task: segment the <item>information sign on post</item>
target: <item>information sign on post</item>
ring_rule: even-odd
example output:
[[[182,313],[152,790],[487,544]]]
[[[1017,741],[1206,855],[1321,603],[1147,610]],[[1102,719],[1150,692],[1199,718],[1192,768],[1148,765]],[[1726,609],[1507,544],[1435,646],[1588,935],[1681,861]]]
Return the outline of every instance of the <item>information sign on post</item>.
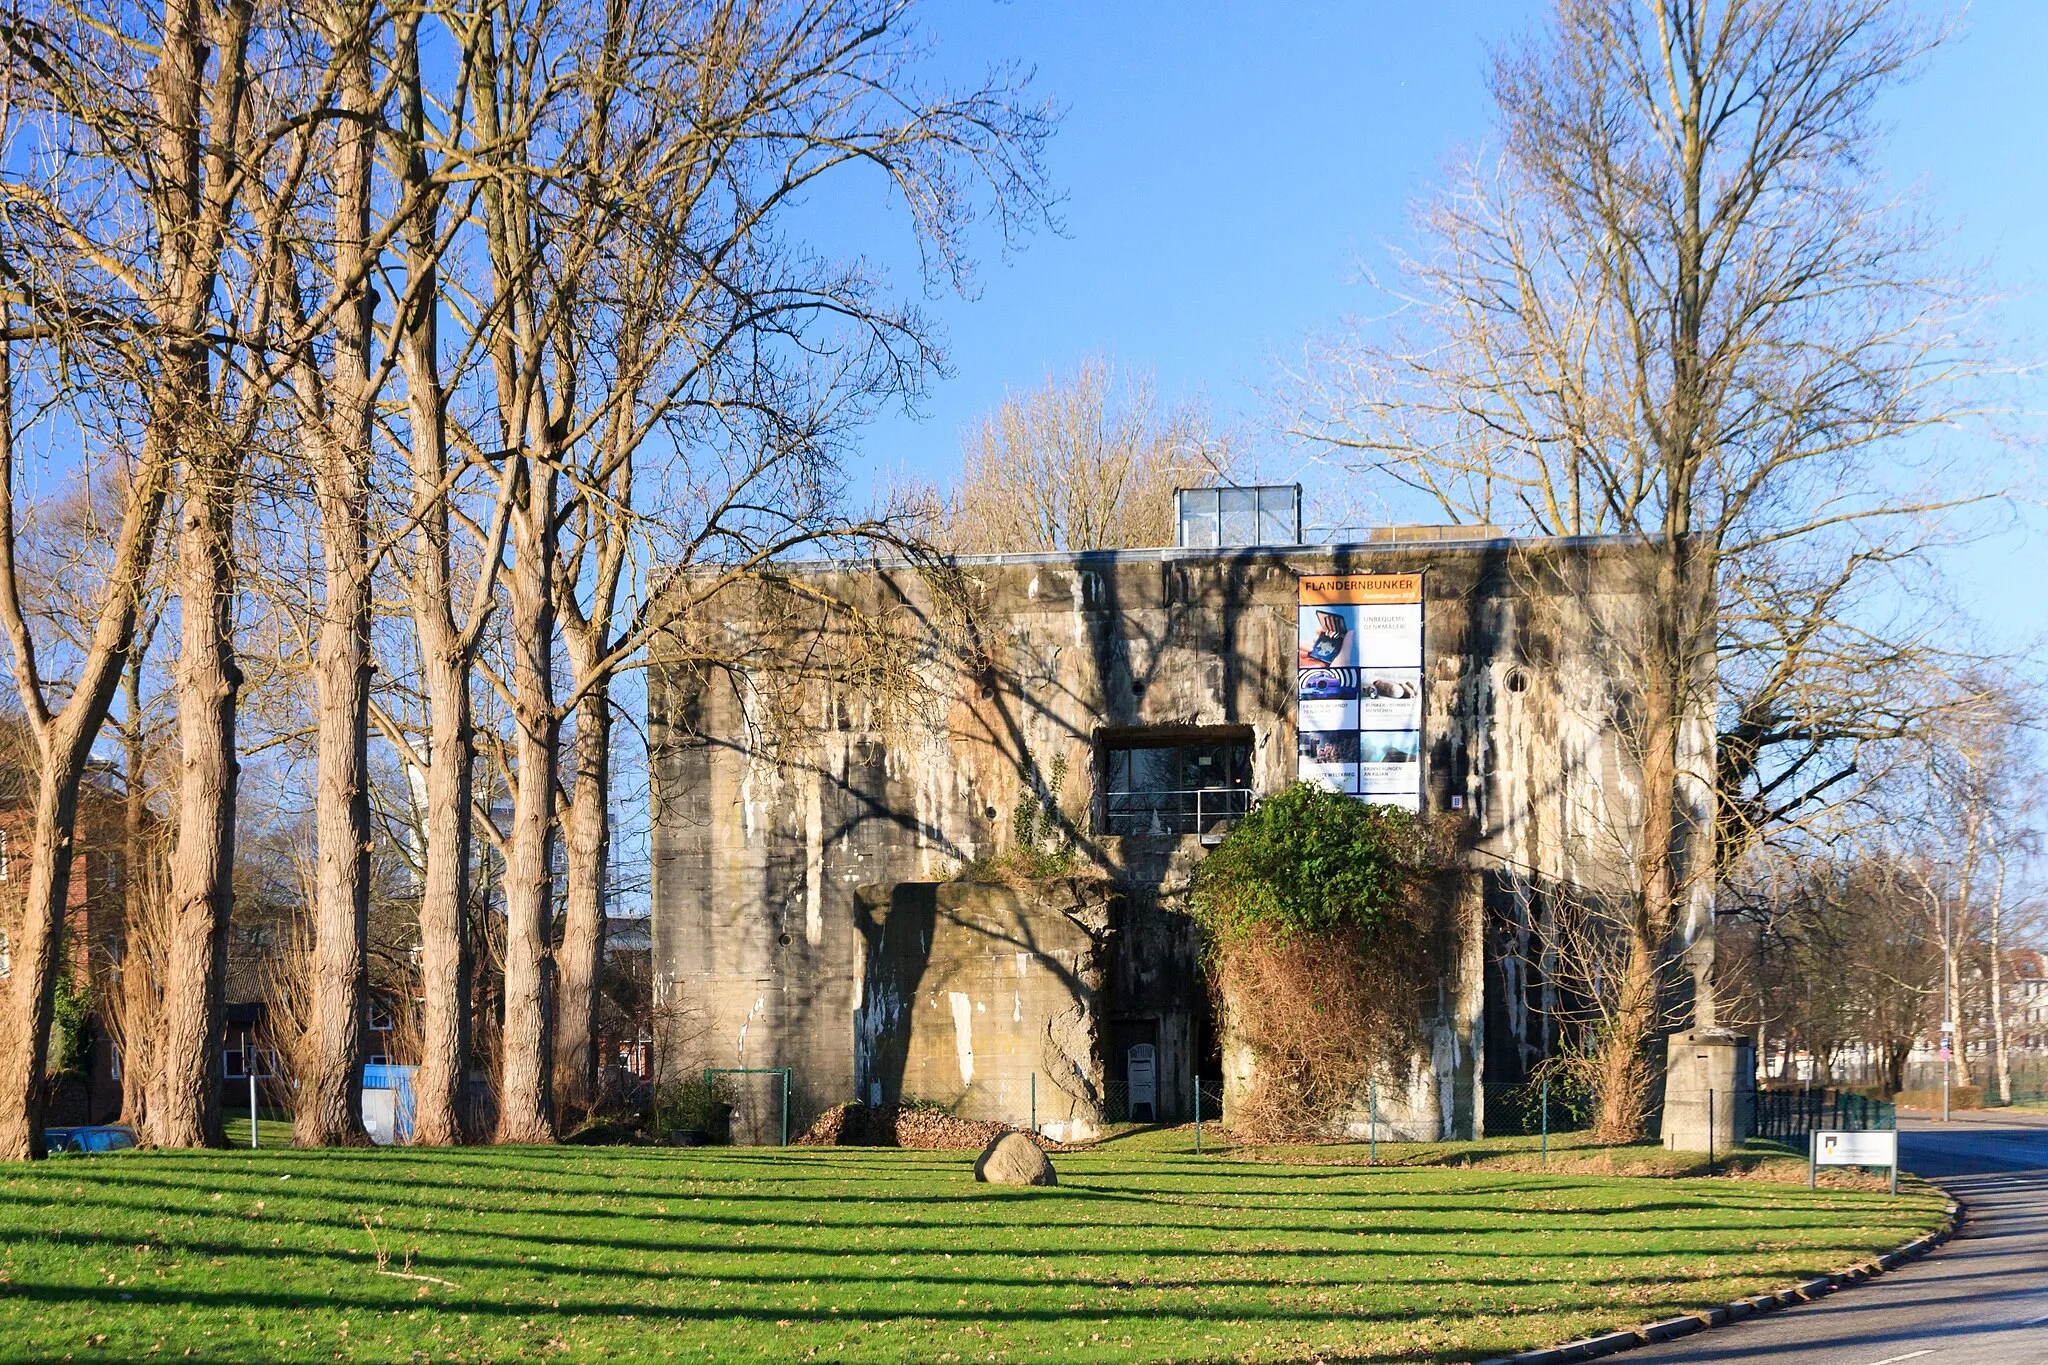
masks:
[[[1898,1173],[1897,1132],[1889,1130],[1845,1131],[1841,1130],[1820,1130],[1811,1134],[1809,1187],[1815,1186],[1818,1166],[1840,1166],[1887,1167],[1890,1171],[1892,1192],[1896,1194]]]

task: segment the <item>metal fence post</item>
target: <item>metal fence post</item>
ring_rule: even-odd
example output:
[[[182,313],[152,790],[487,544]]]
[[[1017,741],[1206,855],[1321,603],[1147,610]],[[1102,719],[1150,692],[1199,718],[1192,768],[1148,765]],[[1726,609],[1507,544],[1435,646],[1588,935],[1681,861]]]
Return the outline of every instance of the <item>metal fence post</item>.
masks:
[[[782,1089],[781,1144],[785,1149],[789,1144],[790,1093],[793,1068],[783,1068],[782,1073]]]
[[[1540,1082],[1541,1104],[1541,1163],[1547,1165],[1548,1127],[1548,1088],[1547,1075]]]
[[[1707,1169],[1709,1175],[1713,1175],[1715,1160],[1715,1091],[1710,1087],[1707,1092],[1707,1119],[1708,1156]]]
[[[1036,1119],[1036,1075],[1035,1071],[1030,1074],[1030,1130],[1035,1135],[1038,1131]]]
[[[1201,1130],[1202,1116],[1202,1093],[1200,1077],[1198,1073],[1194,1078],[1195,1110],[1195,1151],[1198,1155],[1202,1153],[1202,1134]]]
[[[1376,1078],[1369,1078],[1369,1156],[1368,1165],[1376,1165],[1377,1117],[1376,1088]]]

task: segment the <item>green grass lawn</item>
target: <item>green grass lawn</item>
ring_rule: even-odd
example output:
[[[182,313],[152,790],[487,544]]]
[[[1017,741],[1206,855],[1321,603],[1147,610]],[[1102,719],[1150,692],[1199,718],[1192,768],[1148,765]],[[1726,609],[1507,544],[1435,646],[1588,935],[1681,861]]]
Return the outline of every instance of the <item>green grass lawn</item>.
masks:
[[[1519,1171],[1253,1162],[1229,1152],[1198,1158],[1159,1138],[1056,1156],[1062,1186],[1038,1191],[974,1185],[969,1154],[864,1150],[519,1149],[139,1153],[60,1158],[0,1175],[0,1359],[465,1361],[534,1359],[1015,1360],[1468,1360],[1652,1319],[1837,1268],[1899,1244],[1938,1221],[1941,1196],[1917,1183],[1897,1196],[1745,1179],[1650,1179]]]

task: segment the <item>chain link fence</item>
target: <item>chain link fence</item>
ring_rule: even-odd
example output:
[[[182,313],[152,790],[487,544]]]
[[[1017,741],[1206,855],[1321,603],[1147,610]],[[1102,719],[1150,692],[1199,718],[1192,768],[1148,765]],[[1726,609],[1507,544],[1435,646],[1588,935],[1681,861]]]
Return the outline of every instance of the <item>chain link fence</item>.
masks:
[[[1155,1100],[1150,1106],[1140,1104],[1134,1115],[1127,1079],[1107,1079],[1103,1087],[1103,1114],[1106,1124],[1194,1122],[1193,1104],[1187,1104],[1168,1109]],[[1220,1122],[1223,1112],[1220,1080],[1198,1079],[1197,1084],[1199,1093],[1200,1119],[1204,1122]]]
[[[1520,1082],[1484,1082],[1483,1132],[1485,1136],[1536,1136],[1546,1133],[1584,1132],[1592,1126],[1593,1110],[1592,1096],[1579,1088],[1533,1080]]]

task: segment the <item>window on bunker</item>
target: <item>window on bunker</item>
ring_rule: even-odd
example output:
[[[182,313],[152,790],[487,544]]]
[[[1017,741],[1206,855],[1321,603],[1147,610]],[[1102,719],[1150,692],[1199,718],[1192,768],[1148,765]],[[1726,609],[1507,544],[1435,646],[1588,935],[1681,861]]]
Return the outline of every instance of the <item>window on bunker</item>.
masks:
[[[1182,835],[1207,833],[1247,812],[1251,797],[1252,745],[1249,735],[1218,737],[1167,733],[1121,737],[1105,743],[1105,833],[1116,835]]]

